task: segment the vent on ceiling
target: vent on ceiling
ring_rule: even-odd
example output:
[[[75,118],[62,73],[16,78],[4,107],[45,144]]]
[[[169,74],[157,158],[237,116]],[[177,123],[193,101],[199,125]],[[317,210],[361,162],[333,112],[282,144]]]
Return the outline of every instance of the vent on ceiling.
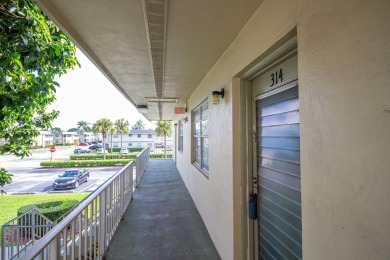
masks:
[[[145,17],[147,28],[147,32],[149,40],[150,51],[153,73],[155,83],[156,95],[158,98],[162,98],[163,94],[164,71],[165,47],[166,24],[167,0],[144,0],[144,7]]]

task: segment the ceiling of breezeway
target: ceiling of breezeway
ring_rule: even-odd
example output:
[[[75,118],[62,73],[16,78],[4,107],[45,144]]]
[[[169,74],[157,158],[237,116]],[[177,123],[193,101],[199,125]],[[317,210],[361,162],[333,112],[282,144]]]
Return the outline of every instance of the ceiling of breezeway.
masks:
[[[187,100],[201,81],[242,29],[247,22],[263,1],[260,0],[129,0],[37,0],[38,5],[76,44],[108,78],[128,100],[135,105],[148,105],[148,112],[144,115],[150,120],[171,120],[174,116],[174,108],[178,106],[184,106]]]

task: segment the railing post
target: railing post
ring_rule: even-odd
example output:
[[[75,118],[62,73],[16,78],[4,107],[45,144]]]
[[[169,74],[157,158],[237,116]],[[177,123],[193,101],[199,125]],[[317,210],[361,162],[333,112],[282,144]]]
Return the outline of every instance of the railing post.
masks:
[[[31,221],[30,225],[31,229],[31,233],[33,244],[35,244],[35,211],[32,211]]]
[[[124,197],[125,185],[125,172],[120,175],[120,205],[121,219],[123,216],[123,214],[125,210],[125,201]]]
[[[130,195],[130,196],[129,203],[133,197],[133,173],[134,169],[133,171],[134,167],[132,163],[131,165],[132,166],[127,168],[130,180],[130,185],[129,189],[131,194]],[[136,170],[137,172],[137,169]],[[137,180],[136,181],[137,183]]]
[[[6,253],[5,246],[5,241],[6,227],[4,224],[2,227],[1,247],[1,259],[6,259],[5,256],[5,251]]]
[[[99,234],[98,239],[99,237],[99,244],[98,242],[99,248],[99,257],[102,258],[104,254],[105,250],[106,230],[106,193],[105,191],[101,193],[99,197],[100,206],[99,215]]]
[[[50,242],[48,251],[49,258],[47,259],[60,259],[60,246],[61,234],[58,234],[56,237],[56,239],[54,239]]]

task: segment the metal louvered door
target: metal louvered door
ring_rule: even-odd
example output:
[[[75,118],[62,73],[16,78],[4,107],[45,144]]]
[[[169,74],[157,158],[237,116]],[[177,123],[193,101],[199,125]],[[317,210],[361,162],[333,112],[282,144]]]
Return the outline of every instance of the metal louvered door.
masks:
[[[300,151],[300,136],[298,86],[256,101],[257,147],[258,203],[258,229],[259,233],[258,240],[259,245],[258,252],[259,259],[302,259],[302,232],[301,209]]]

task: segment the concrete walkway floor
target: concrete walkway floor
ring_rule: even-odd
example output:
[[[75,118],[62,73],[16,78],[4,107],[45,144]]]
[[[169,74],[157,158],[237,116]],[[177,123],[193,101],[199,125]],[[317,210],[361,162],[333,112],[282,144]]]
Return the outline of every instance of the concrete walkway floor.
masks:
[[[138,187],[135,191],[133,199],[128,208],[123,220],[120,224],[105,254],[105,259],[146,259],[150,260],[157,259],[220,259],[212,241],[190,195],[187,190],[172,160],[150,160],[145,172]]]

